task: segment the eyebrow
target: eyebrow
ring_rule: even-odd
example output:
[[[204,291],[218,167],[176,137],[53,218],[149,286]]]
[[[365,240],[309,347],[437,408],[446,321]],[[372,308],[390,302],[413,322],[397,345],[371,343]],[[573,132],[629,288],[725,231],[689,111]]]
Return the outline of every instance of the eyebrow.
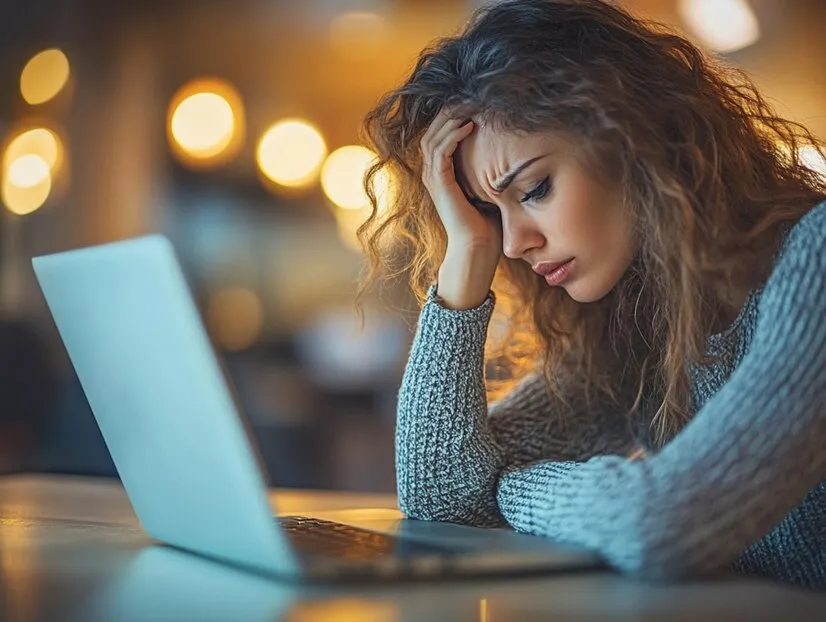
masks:
[[[495,192],[500,194],[506,190],[523,170],[539,159],[545,157],[545,155],[537,156],[524,162],[512,171],[507,174],[499,181],[493,184],[493,188]]]

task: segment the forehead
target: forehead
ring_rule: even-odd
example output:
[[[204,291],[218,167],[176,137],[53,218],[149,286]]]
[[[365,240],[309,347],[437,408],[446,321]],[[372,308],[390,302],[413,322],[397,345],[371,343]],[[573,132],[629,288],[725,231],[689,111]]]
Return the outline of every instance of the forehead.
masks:
[[[477,192],[480,188],[487,188],[524,161],[538,156],[561,151],[566,143],[563,138],[557,134],[549,132],[521,132],[505,131],[490,125],[483,125],[475,127],[470,135],[461,142],[457,149],[456,163],[462,180]]]

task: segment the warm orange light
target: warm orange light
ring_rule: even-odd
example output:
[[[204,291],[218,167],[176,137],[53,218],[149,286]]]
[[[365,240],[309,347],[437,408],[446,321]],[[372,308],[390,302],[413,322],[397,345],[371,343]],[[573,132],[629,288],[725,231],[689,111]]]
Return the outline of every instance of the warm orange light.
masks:
[[[14,137],[9,143],[3,155],[2,165],[3,171],[7,171],[11,163],[28,154],[37,155],[46,162],[52,175],[56,174],[60,170],[64,155],[64,150],[62,142],[55,132],[46,128],[38,127],[23,132]]]
[[[170,144],[176,156],[185,164],[197,167],[213,166],[224,163],[236,155],[243,141],[244,123],[244,113],[241,99],[235,88],[225,81],[214,79],[199,79],[186,84],[173,96],[168,109],[167,131]]]
[[[26,102],[33,105],[44,103],[55,97],[63,88],[68,81],[70,70],[69,61],[63,52],[55,47],[40,52],[28,61],[21,74],[20,81],[20,87],[21,93]]]
[[[19,215],[25,215],[35,211],[43,205],[51,194],[56,177],[64,167],[64,147],[58,135],[51,130],[41,127],[36,127],[19,133],[9,141],[3,153],[0,175],[3,179],[0,193],[3,203],[10,212]]]
[[[712,50],[723,53],[729,53],[752,45],[761,37],[759,23],[747,0],[679,0],[678,9],[687,26]]]
[[[12,162],[3,177],[1,193],[3,202],[7,209],[12,213],[18,215],[25,215],[33,212],[42,206],[48,198],[52,187],[48,164],[37,155],[28,154]]]
[[[13,161],[5,172],[10,183],[22,189],[34,187],[50,177],[50,168],[47,162],[41,156],[34,154],[26,154]]]
[[[376,159],[376,154],[365,147],[353,145],[340,148],[329,155],[322,168],[321,175],[322,187],[327,197],[335,206],[333,212],[337,222],[339,237],[346,247],[359,251],[361,248],[357,240],[356,231],[370,216],[372,208],[363,186],[364,175]],[[395,192],[395,187],[387,170],[382,168],[372,179],[380,214],[387,209]]]
[[[369,207],[369,200],[363,186],[364,175],[377,158],[376,154],[367,148],[356,145],[349,145],[336,150],[328,156],[322,168],[321,175],[321,184],[326,195],[334,204],[343,209],[352,210],[359,210]],[[376,193],[380,208],[385,206],[390,198],[391,186],[389,177],[384,169],[374,179]]]
[[[303,187],[315,182],[327,152],[326,144],[318,129],[308,122],[300,119],[286,119],[273,124],[261,137],[256,152],[256,159],[260,170],[268,178],[279,185],[289,187]]]
[[[817,173],[822,178],[826,181],[826,157],[813,145],[808,144],[801,146],[798,152],[803,165]]]
[[[290,609],[289,622],[314,622],[320,620],[327,622],[350,622],[368,620],[375,622],[399,622],[403,617],[398,607],[394,602],[357,597],[342,597],[324,600],[306,600],[298,602]]]

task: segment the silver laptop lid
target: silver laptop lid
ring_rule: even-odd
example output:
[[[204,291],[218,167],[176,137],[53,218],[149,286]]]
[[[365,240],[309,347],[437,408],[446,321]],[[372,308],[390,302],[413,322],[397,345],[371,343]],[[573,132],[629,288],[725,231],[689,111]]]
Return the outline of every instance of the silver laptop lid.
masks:
[[[251,444],[172,247],[166,237],[156,235],[35,258],[33,262],[36,276],[132,505],[145,530],[155,538],[183,548],[268,571],[291,575],[298,573],[298,563],[284,535],[276,527],[265,492],[265,482]]]

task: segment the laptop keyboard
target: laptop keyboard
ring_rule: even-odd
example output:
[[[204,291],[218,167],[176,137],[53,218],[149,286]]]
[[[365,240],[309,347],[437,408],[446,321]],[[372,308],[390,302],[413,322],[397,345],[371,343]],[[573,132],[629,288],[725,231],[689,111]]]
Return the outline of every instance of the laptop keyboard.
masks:
[[[400,540],[391,536],[332,521],[298,516],[276,518],[281,527],[288,535],[293,543],[302,553],[336,557],[354,560],[366,560],[391,555],[396,551]]]

